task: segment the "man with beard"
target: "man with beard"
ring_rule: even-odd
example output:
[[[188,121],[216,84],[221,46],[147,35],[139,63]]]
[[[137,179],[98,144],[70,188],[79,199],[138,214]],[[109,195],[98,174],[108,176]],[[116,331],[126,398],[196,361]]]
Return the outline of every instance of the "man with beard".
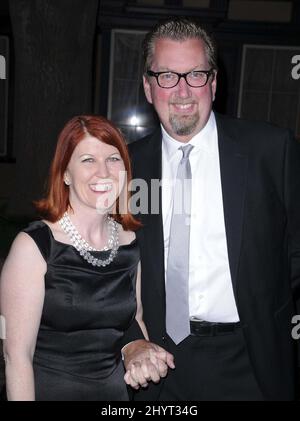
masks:
[[[300,285],[300,147],[287,130],[276,128],[266,123],[250,122],[224,117],[211,111],[217,87],[216,49],[211,38],[201,26],[190,20],[179,18],[159,23],[144,39],[144,54],[145,64],[143,81],[146,98],[154,107],[161,123],[157,132],[130,145],[134,177],[146,180],[149,188],[149,209],[155,208],[159,199],[158,214],[145,213],[141,215],[143,227],[137,235],[141,250],[142,276],[141,291],[145,321],[151,341],[160,344],[175,356],[175,367],[160,383],[138,391],[135,398],[141,400],[294,400],[296,367],[291,319],[295,313],[292,289]],[[134,340],[124,348],[125,364],[129,370],[125,379],[131,386],[138,388],[138,383],[146,386],[153,377],[139,358],[143,354],[152,358],[151,345],[142,340]],[[162,180],[159,198],[151,196],[151,182],[156,179]],[[131,339],[139,338],[138,331],[132,328]]]

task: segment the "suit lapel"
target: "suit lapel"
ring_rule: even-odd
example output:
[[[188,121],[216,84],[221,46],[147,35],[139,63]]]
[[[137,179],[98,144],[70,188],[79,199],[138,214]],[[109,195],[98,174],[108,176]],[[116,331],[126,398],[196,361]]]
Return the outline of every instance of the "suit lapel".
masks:
[[[154,266],[152,262],[151,272],[153,271],[152,279],[160,297],[164,303],[165,297],[165,288],[164,275],[165,271],[164,266],[164,240],[163,233],[162,212],[161,189],[160,187],[157,195],[157,189],[151,198],[151,183],[161,181],[162,171],[162,150],[161,131],[157,130],[149,140],[147,147],[145,149],[143,177],[142,178],[147,182],[148,188],[148,214],[144,215],[142,219],[145,229],[144,243],[147,251],[153,255],[149,257],[149,261],[153,262],[153,256],[156,263]],[[151,207],[154,205],[158,212],[151,212]]]
[[[234,292],[236,296],[237,274],[242,237],[243,219],[245,195],[246,190],[247,168],[247,157],[240,142],[236,139],[226,130],[223,118],[216,116],[218,132],[218,138],[220,162],[221,179],[223,200],[224,216],[230,269]]]

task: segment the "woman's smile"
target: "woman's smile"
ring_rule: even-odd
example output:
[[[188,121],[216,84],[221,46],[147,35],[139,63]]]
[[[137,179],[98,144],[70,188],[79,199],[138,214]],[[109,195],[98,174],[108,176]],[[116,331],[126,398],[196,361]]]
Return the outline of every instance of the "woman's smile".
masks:
[[[113,184],[111,183],[103,183],[99,182],[101,183],[97,183],[91,184],[89,185],[91,190],[96,193],[105,193],[111,191],[113,188]]]

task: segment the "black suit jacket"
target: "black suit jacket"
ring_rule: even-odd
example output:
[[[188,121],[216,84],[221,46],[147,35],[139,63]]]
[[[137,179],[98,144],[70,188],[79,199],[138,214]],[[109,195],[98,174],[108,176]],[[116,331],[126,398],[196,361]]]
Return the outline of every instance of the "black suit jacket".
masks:
[[[292,293],[300,289],[300,144],[294,140],[288,130],[276,128],[265,123],[243,121],[216,115],[225,223],[230,269],[235,298],[253,371],[266,399],[274,400],[293,399],[295,382],[295,342],[291,336],[292,325],[291,318],[296,313]],[[165,294],[163,233],[161,207],[157,215],[140,215],[144,226],[137,234],[141,250],[142,278],[142,298],[144,313],[144,318],[151,340],[165,347]],[[150,187],[151,179],[161,179],[161,131],[159,130],[152,135],[129,145],[133,167],[133,177],[145,179]],[[151,388],[149,398],[155,400],[160,386]],[[149,188],[149,205],[151,201]]]

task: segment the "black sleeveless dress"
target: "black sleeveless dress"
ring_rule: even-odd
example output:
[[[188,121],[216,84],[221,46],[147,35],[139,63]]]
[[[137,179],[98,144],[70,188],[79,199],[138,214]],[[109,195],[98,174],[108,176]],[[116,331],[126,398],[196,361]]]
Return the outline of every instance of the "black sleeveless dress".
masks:
[[[136,241],[119,247],[118,253],[113,262],[105,267],[95,267],[85,261],[73,246],[56,241],[48,225],[41,221],[36,221],[24,230],[36,243],[47,264],[47,272],[45,276],[45,298],[33,362],[35,382],[36,400],[69,401],[89,401],[128,400],[127,388],[123,378],[124,370],[121,358],[121,343],[124,332],[130,325],[135,317],[136,309],[135,287],[139,250]],[[94,257],[107,258],[109,251],[93,252]]]

